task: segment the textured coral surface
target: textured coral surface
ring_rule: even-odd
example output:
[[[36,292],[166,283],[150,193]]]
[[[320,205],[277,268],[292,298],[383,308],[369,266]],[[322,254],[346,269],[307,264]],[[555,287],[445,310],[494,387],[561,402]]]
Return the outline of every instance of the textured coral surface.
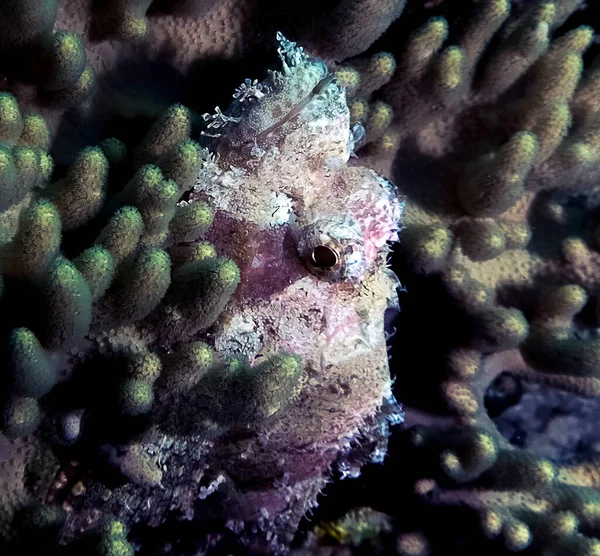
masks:
[[[501,391],[508,406],[520,397],[514,384],[530,383],[589,397],[598,396],[598,353],[596,299],[598,284],[597,227],[598,128],[598,75],[593,44],[597,17],[584,10],[583,2],[488,2],[478,2],[469,15],[453,20],[451,7],[442,7],[449,18],[435,16],[416,29],[400,50],[393,50],[399,69],[379,94],[393,109],[393,121],[378,144],[368,145],[367,160],[394,179],[407,198],[398,264],[406,284],[406,313],[400,328],[408,333],[395,352],[399,397],[406,402],[408,424],[415,425],[397,440],[411,462],[399,466],[404,472],[406,501],[415,508],[414,515],[400,521],[404,533],[396,539],[395,548],[400,554],[444,554],[452,544],[469,553],[593,554],[599,551],[597,457],[594,451],[584,449],[568,458],[549,451],[543,442],[523,450],[523,438],[503,436],[491,417],[498,411],[493,392]],[[420,338],[429,346],[430,354],[400,348]]]
[[[592,3],[581,0],[406,0],[235,1],[167,0],[6,0],[0,8],[0,71],[4,93],[0,97],[0,270],[3,276],[2,322],[5,394],[0,459],[3,481],[0,515],[3,536],[20,550],[33,536],[79,553],[124,554],[270,553],[287,551],[301,519],[317,500],[323,504],[293,543],[296,554],[396,553],[401,555],[492,554],[594,555],[600,552],[598,455],[588,431],[600,389],[598,178],[600,174],[600,72],[596,34],[600,24]],[[406,409],[406,427],[396,427],[385,458],[387,423],[400,419],[391,397],[384,328],[397,329],[390,352],[395,394]],[[392,264],[402,283],[401,312],[392,325],[396,283],[386,266],[386,243],[395,239],[402,228]],[[370,457],[361,478],[327,487],[328,497],[316,498],[331,473],[352,478]]]
[[[336,61],[364,51],[402,10],[401,3],[363,5],[374,16],[368,28],[361,24],[356,1],[326,6],[323,21],[303,20],[301,37],[311,56],[273,27],[261,3],[216,2],[168,6],[149,1],[117,0],[108,2],[11,0],[0,6],[0,67],[5,91],[0,94],[0,349],[2,358],[0,516],[2,550],[104,554],[181,553],[224,550],[231,542],[252,552],[285,553],[301,520],[336,467],[354,475],[367,459],[384,452],[389,420],[398,412],[391,390],[384,321],[386,310],[397,306],[397,280],[388,267],[389,243],[396,241],[403,207],[392,184],[369,168],[348,163],[364,136],[364,127],[352,121],[344,86],[336,76]],[[257,79],[242,78],[226,92],[205,95],[195,76],[202,65],[238,65],[256,55]],[[260,40],[247,41],[247,33],[261,34]],[[281,27],[294,25],[288,13]]]

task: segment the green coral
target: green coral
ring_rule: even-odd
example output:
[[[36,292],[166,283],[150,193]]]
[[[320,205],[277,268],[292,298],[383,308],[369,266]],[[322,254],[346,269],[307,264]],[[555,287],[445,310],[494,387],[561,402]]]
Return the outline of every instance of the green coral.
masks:
[[[192,204],[178,207],[173,219],[170,224],[170,237],[173,242],[180,243],[188,243],[196,241],[202,237],[212,224],[213,220],[213,210],[207,203],[197,202]]]
[[[105,525],[101,534],[101,537],[96,546],[94,552],[98,556],[133,556],[134,550],[133,546],[128,542],[126,529],[122,522],[116,520],[112,520]]]
[[[134,260],[120,269],[120,274],[105,295],[98,303],[100,308],[98,319],[105,325],[127,324],[144,318],[154,310],[165,295],[171,283],[171,271],[169,255],[163,250],[149,247],[145,247],[139,250],[138,254]]]
[[[156,354],[149,352],[139,352],[133,353],[127,358],[127,365],[126,374],[129,378],[142,381],[146,381],[153,383],[157,380],[161,373],[162,369],[162,364],[161,360]]]
[[[117,210],[111,217],[96,239],[96,243],[108,251],[113,259],[115,267],[119,265],[131,255],[135,252],[144,231],[144,222],[141,214],[135,207],[125,206]]]
[[[42,419],[42,414],[39,406],[36,400],[32,398],[15,397],[7,401],[4,406],[2,424],[3,433],[10,438],[16,438],[26,436],[34,432],[40,424]]]
[[[231,259],[223,258],[209,258],[187,262],[174,270],[173,277],[174,288],[166,295],[161,314],[164,333],[169,337],[190,337],[198,331],[206,328],[211,325],[222,311],[239,284],[240,276],[238,267]],[[173,320],[180,315],[181,319]]]
[[[217,258],[217,252],[215,246],[209,242],[205,241],[199,241],[189,244],[177,245],[173,246],[168,249],[174,267],[179,267],[185,263],[207,259]]]
[[[84,149],[70,167],[68,175],[63,179],[53,184],[47,189],[46,194],[60,213],[64,229],[68,230],[80,227],[96,216],[105,201],[108,170],[108,162],[102,150],[97,147],[89,147]]]
[[[49,392],[57,381],[57,373],[53,363],[33,332],[24,328],[12,330],[9,336],[9,356],[10,388],[13,394],[24,397],[38,398]]]
[[[13,143],[17,141],[23,129],[23,122],[16,98],[12,95],[3,92],[0,96],[0,141],[4,142]]]
[[[299,391],[300,379],[304,368],[301,359],[296,355],[284,353],[270,357],[265,361],[252,367],[244,357],[232,357],[218,361],[206,345],[196,343],[190,345],[167,361],[164,379],[157,383],[158,392],[155,419],[158,427],[172,434],[206,434],[231,427],[240,427],[258,423],[275,415],[285,409],[295,398]]]
[[[123,175],[128,151],[116,138],[103,141],[101,147],[86,147],[75,159],[63,178],[42,188],[50,172],[41,177],[34,173],[50,138],[44,120],[35,114],[22,117],[13,97],[5,95],[3,114],[7,184],[27,182],[28,190],[23,197],[7,199],[2,217],[6,219],[8,231],[2,253],[2,270],[9,280],[7,302],[23,287],[38,300],[37,311],[22,313],[28,328],[18,328],[11,334],[9,385],[12,398],[5,403],[4,431],[16,436],[32,432],[41,421],[40,409],[33,399],[48,394],[58,379],[57,368],[73,353],[91,353],[91,361],[113,359],[115,381],[104,385],[120,414],[133,417],[147,415],[154,406],[154,384],[163,375],[177,378],[171,393],[189,392],[220,366],[209,347],[199,342],[186,343],[194,334],[209,327],[223,310],[240,281],[239,269],[231,259],[219,258],[213,245],[200,239],[213,222],[212,208],[203,201],[176,205],[193,172],[204,159],[200,147],[189,139],[190,128],[189,111],[180,105],[170,108],[151,128],[134,155],[135,159],[163,163],[169,174],[184,183],[183,187],[165,176],[158,165],[142,164],[122,189],[113,194],[111,166],[118,166],[117,178]],[[284,406],[286,388],[293,390],[297,374],[286,375],[286,365],[272,362],[259,367],[265,385],[256,377],[251,380],[254,420],[276,413]],[[73,232],[88,240],[70,260],[60,249],[76,237]],[[159,342],[169,338],[182,344],[174,354],[160,353]],[[212,404],[205,417],[226,426],[223,409]],[[106,348],[94,351],[94,339],[109,338]],[[179,264],[172,270],[168,251],[178,254]],[[139,341],[127,331],[129,324],[139,328]],[[247,368],[237,377],[255,375]],[[111,338],[124,337],[118,348]],[[111,402],[105,407],[106,415],[111,415]],[[236,397],[231,403],[242,404]]]
[[[49,178],[53,168],[51,159],[47,152],[49,145],[49,134],[47,126],[41,124],[42,118],[35,114],[22,115],[15,97],[7,93],[0,93],[0,210],[5,211],[10,207],[19,203],[36,187],[42,186]]]
[[[81,99],[91,91],[93,84],[93,71],[87,61],[86,53],[81,38],[75,33],[54,29],[57,7],[57,0],[6,0],[0,9],[0,21],[3,31],[0,41],[1,67],[3,72],[37,87],[40,99],[62,102],[73,102]]]
[[[42,199],[33,202],[22,213],[17,233],[11,246],[13,264],[7,267],[6,272],[18,276],[32,278],[40,278],[46,272],[58,253],[62,234],[62,226],[60,215],[53,204],[46,200]]]
[[[92,301],[96,301],[101,298],[113,280],[115,271],[114,259],[108,250],[99,246],[94,246],[87,249],[76,258],[73,263],[84,279],[90,288],[90,293],[92,297]]]
[[[162,380],[168,383],[163,385],[171,392],[185,392],[196,386],[210,369],[212,368],[215,361],[215,355],[212,349],[206,344],[202,342],[190,342],[181,349],[164,358],[165,369]]]
[[[4,291],[1,304],[16,322],[11,330],[0,329],[7,344],[8,370],[2,378],[8,392],[2,400],[1,434],[16,439],[33,435],[45,438],[60,457],[77,451],[86,441],[119,446],[115,461],[126,484],[160,487],[163,474],[141,440],[143,434],[199,435],[207,440],[237,427],[255,426],[282,413],[297,397],[304,365],[296,355],[276,354],[253,366],[243,358],[225,358],[197,337],[215,323],[236,291],[242,277],[234,260],[219,255],[214,245],[202,239],[213,223],[213,208],[203,201],[181,199],[194,184],[197,171],[208,159],[207,152],[191,139],[191,112],[177,104],[157,120],[136,150],[112,137],[82,150],[67,168],[58,168],[61,178],[52,180],[53,166],[46,150],[51,142],[47,124],[36,114],[22,116],[13,96],[4,97],[2,157],[4,173],[0,259]],[[17,547],[29,547],[26,530],[54,544],[53,503],[64,499],[62,474],[55,477],[54,463],[40,466],[45,487],[25,484],[23,489],[36,500],[47,495],[48,504],[28,506],[2,537],[17,535]],[[104,531],[93,550],[100,554],[133,554],[133,547],[116,525]],[[78,418],[76,438],[65,438],[65,423]],[[71,497],[81,496],[86,484],[83,480],[69,486]],[[23,296],[30,297],[35,308],[14,312]]]
[[[190,190],[195,184],[199,169],[206,161],[206,152],[196,141],[188,140],[179,144],[161,156],[158,163],[163,171],[165,178],[175,181],[178,185],[181,193]]]
[[[86,55],[84,47],[80,38],[76,33],[65,31],[57,31],[47,39],[47,41],[42,46],[42,51],[44,55],[43,63],[47,73],[47,78],[41,82],[42,86],[51,91],[55,91],[69,88],[75,86],[83,73],[86,66]]]
[[[52,264],[44,280],[42,288],[44,299],[44,324],[40,334],[42,343],[49,349],[53,350],[70,349],[83,339],[89,329],[92,317],[92,296],[88,284],[73,263],[59,256]]]
[[[135,160],[137,165],[152,164],[159,164],[160,159],[166,156],[173,150],[185,145],[189,138],[191,132],[192,118],[190,111],[182,105],[174,105],[165,112],[155,121],[144,139],[138,147],[134,155]]]
[[[175,214],[177,202],[180,196],[177,184],[171,180],[165,180],[159,167],[152,165],[145,165],[140,167],[135,176],[126,186],[115,202],[136,207],[141,213],[144,225],[144,232],[143,241],[148,244],[160,244],[165,242],[168,227]]]
[[[44,151],[48,151],[51,141],[51,134],[47,124],[44,118],[38,114],[31,113],[23,115],[23,128],[18,142],[23,146],[27,146],[33,148],[38,148]]]
[[[120,409],[124,415],[133,416],[144,414],[149,412],[153,404],[154,398],[152,387],[152,383],[148,381],[135,379],[127,379],[121,385],[119,391],[119,403]]]

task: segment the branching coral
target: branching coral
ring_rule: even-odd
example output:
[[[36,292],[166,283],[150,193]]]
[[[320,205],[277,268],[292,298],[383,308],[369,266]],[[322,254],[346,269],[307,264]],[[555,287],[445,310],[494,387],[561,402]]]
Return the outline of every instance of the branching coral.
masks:
[[[3,32],[0,41],[0,52],[2,56],[0,70],[4,74],[40,88],[41,97],[47,101],[75,102],[80,100],[90,93],[94,82],[94,71],[87,61],[85,50],[80,36],[73,32],[54,29],[57,7],[57,0],[30,1],[6,0],[0,10]]]
[[[175,204],[181,193],[176,182],[165,179],[157,166],[145,165],[111,204],[105,202],[109,161],[100,147],[83,149],[63,179],[47,184],[53,166],[47,153],[48,135],[41,119],[36,115],[22,117],[14,98],[5,94],[2,99],[3,106],[2,123],[6,175],[1,184],[5,201],[1,217],[3,226],[2,269],[5,277],[4,314],[11,314],[12,296],[33,295],[39,300],[31,310],[21,307],[19,316],[11,322],[4,321],[8,373],[2,376],[9,392],[4,404],[3,431],[10,436],[30,435],[41,421],[40,407],[36,400],[48,394],[59,380],[58,370],[65,366],[70,348],[82,347],[88,334],[142,320],[157,307],[170,285],[171,265],[168,253],[158,246],[165,246],[170,221],[176,215]],[[140,353],[123,346],[130,369],[114,395],[125,416],[147,412],[152,402],[152,385],[160,372],[160,359],[149,351],[140,362]],[[85,250],[71,262],[60,253],[61,232],[89,225],[97,221],[96,245]],[[169,139],[173,143],[173,133],[168,130],[171,120],[165,116],[162,128],[153,127],[142,149],[166,152]],[[198,237],[211,224],[210,208],[202,204]],[[221,309],[236,288],[226,288],[221,294],[209,294]],[[193,330],[210,325],[220,311],[214,309]],[[173,247],[189,238],[174,234]],[[170,161],[171,172],[179,172],[181,167]],[[209,290],[196,293],[200,300]],[[218,288],[218,276],[211,282]],[[182,142],[175,139],[174,150]],[[145,341],[152,345],[152,336]]]
[[[590,44],[594,32],[588,27],[576,28],[553,40],[550,33],[571,12],[550,2],[542,2],[510,19],[500,28],[509,13],[508,2],[485,2],[463,31],[457,45],[441,50],[448,27],[445,21],[434,18],[412,36],[402,55],[407,57],[406,65],[423,68],[408,80],[400,69],[381,95],[399,110],[390,131],[394,144],[400,144],[396,166],[403,166],[402,155],[417,146],[422,157],[431,159],[431,174],[424,177],[441,184],[437,198],[416,197],[407,207],[406,253],[418,271],[442,271],[449,286],[468,305],[477,291],[482,306],[490,301],[489,289],[518,282],[545,271],[552,273],[558,264],[557,257],[535,256],[542,251],[543,234],[539,233],[532,239],[528,212],[535,209],[539,198],[548,203],[554,193],[540,196],[539,191],[563,190],[568,196],[593,187],[595,171],[593,152],[594,106],[582,104],[594,82],[594,72],[581,81],[581,57]],[[483,67],[476,66],[484,48],[495,34],[499,36]],[[418,185],[419,176],[408,174],[405,179],[405,188],[410,198]],[[584,165],[574,162],[575,151],[591,153]],[[467,155],[478,124],[478,145]],[[451,165],[459,169],[443,175],[441,170]],[[537,244],[535,249],[525,250],[530,240]],[[440,99],[436,105],[419,99]],[[513,277],[505,271],[523,273]],[[558,70],[561,80],[553,79]],[[580,115],[571,118],[571,111]]]
[[[596,461],[551,462],[521,450],[502,437],[489,416],[485,396],[490,385],[503,372],[587,396],[598,395],[597,319],[593,310],[598,285],[597,246],[594,237],[597,216],[596,183],[599,169],[595,143],[598,130],[597,73],[595,64],[585,72],[583,58],[595,35],[589,26],[561,28],[582,2],[542,1],[523,6],[493,0],[482,2],[454,34],[444,18],[434,17],[414,32],[402,48],[391,49],[399,67],[374,97],[390,105],[394,119],[378,141],[369,143],[357,154],[393,177],[406,198],[405,225],[399,253],[403,263],[424,284],[438,278],[464,328],[439,339],[427,337],[445,361],[445,371],[432,367],[422,381],[413,377],[413,403],[423,402],[448,416],[440,426],[429,424],[411,431],[408,456],[414,459],[417,492],[426,511],[465,527],[446,532],[467,543],[465,550],[481,550],[487,540],[490,550],[546,554],[595,554],[598,550]],[[437,530],[435,519],[400,537],[397,548],[403,555],[442,554],[450,541]],[[429,421],[415,410],[412,422]],[[406,360],[397,362],[398,374],[405,372]],[[350,71],[341,70],[354,90]],[[468,530],[469,518],[480,523]],[[409,380],[401,378],[398,392]],[[445,45],[449,34],[455,44]]]
[[[49,393],[59,380],[58,370],[68,365],[75,381],[89,358],[95,366],[112,364],[117,381],[106,393],[108,397],[99,413],[111,414],[111,403],[123,418],[147,415],[154,402],[153,384],[160,375],[163,363],[155,351],[158,341],[182,342],[213,323],[234,292],[239,281],[239,272],[234,262],[203,249],[209,257],[181,260],[173,271],[167,249],[181,249],[200,238],[212,223],[212,209],[206,203],[176,205],[187,183],[166,179],[158,166],[144,163],[118,194],[106,200],[109,161],[100,147],[85,148],[72,164],[64,178],[48,184],[49,171],[41,169],[30,180],[15,172],[14,181],[3,179],[3,192],[7,192],[4,213],[3,271],[6,278],[4,300],[6,313],[20,295],[34,295],[39,301],[32,310],[22,310],[16,320],[4,322],[9,372],[3,377],[9,393],[4,403],[3,432],[15,438],[33,433],[49,406],[35,402]],[[212,391],[213,407],[194,399],[186,404],[193,413],[202,408],[204,418],[228,427],[237,420],[236,413],[254,421],[277,413],[296,387],[302,366],[299,360],[278,356],[255,368],[242,368],[228,379],[220,398],[214,399],[222,380],[208,377],[209,383],[194,384],[192,398]],[[190,164],[196,164],[196,173],[205,159],[204,151],[189,139],[189,114],[181,105],[169,110],[151,129],[134,156],[134,161],[164,163],[166,172],[184,176],[190,173]],[[6,107],[1,126],[5,129],[6,167],[13,163],[18,167],[21,152],[31,151],[31,164],[52,168],[47,153],[38,148],[18,146],[25,131],[22,117],[13,97],[5,95],[2,100]],[[92,246],[84,250],[71,262],[61,254],[61,233],[87,226]],[[129,323],[142,323],[143,339],[139,344],[118,330]],[[157,419],[157,427],[184,435],[185,430]],[[25,188],[23,192],[9,194],[14,182]],[[182,147],[195,151],[183,157],[177,156]],[[37,143],[45,147],[45,133],[42,128]],[[98,351],[93,338],[101,339],[105,347]],[[68,354],[74,347],[77,355],[73,361]],[[171,413],[173,399],[164,409]],[[39,127],[42,122],[29,116]],[[177,323],[171,322],[177,312]]]
[[[395,241],[402,207],[391,184],[369,169],[347,164],[356,143],[344,92],[325,65],[278,33],[281,67],[262,82],[248,80],[235,91],[230,107],[200,116],[182,104],[173,104],[134,140],[127,133],[83,147],[68,163],[52,168],[50,123],[61,122],[62,108],[49,113],[50,119],[24,112],[15,97],[33,100],[19,80],[0,99],[0,203],[2,295],[1,353],[9,363],[2,377],[2,438],[11,449],[26,441],[31,450],[23,457],[27,477],[1,515],[6,550],[29,550],[35,529],[49,546],[55,542],[101,554],[132,554],[125,529],[140,520],[158,526],[177,513],[192,518],[200,500],[218,490],[223,496],[216,517],[231,530],[241,521],[243,536],[273,552],[284,551],[302,515],[312,505],[337,458],[347,458],[357,437],[374,444],[385,439],[388,423],[380,408],[392,403],[384,329],[384,312],[396,303],[396,280],[387,267],[388,241]],[[2,25],[22,24],[29,16],[40,29],[24,45],[7,42],[5,50],[47,68],[37,76],[17,72],[13,74],[39,95],[53,94],[78,102],[89,59],[102,66],[92,30],[130,41],[154,40],[162,17],[144,19],[150,2],[110,2],[97,11],[85,2],[59,5],[59,24],[72,17],[81,36],[53,29],[56,5],[14,2],[0,14]],[[403,2],[366,3],[377,18],[369,30],[358,27],[360,3],[350,2],[333,10],[343,24],[332,58],[363,50],[401,11]],[[384,57],[360,70],[374,82],[361,85],[360,94],[368,94],[391,76],[390,59]],[[91,111],[97,96],[77,106]],[[78,538],[91,529],[93,541]],[[298,457],[307,444],[316,447]],[[262,535],[253,529],[260,519]]]

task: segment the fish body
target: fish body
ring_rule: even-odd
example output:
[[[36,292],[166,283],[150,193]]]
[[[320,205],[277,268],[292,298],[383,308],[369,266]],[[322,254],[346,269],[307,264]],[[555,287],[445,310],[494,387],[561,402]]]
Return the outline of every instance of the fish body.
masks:
[[[384,342],[383,318],[386,308],[396,306],[397,279],[387,267],[388,244],[397,240],[403,206],[393,185],[368,168],[348,164],[353,150],[353,135],[344,91],[334,80],[323,63],[310,57],[279,33],[282,72],[273,72],[258,88],[268,92],[259,99],[236,101],[223,114],[223,123],[211,147],[213,154],[200,172],[190,202],[207,198],[217,211],[209,238],[241,267],[241,283],[236,296],[219,325],[215,338],[217,349],[233,354],[242,354],[254,361],[282,349],[300,354],[322,372],[322,366],[366,353]]]
[[[298,353],[306,366],[298,398],[274,420],[266,423],[259,435],[245,442],[243,452],[252,455],[243,461],[246,471],[264,483],[285,475],[288,485],[321,485],[328,469],[371,424],[384,405],[392,398],[384,325],[386,310],[397,307],[397,279],[387,266],[389,244],[397,240],[403,206],[393,185],[370,169],[349,164],[353,149],[353,134],[345,94],[322,62],[309,58],[302,50],[279,34],[282,72],[274,72],[260,84],[260,98],[237,100],[222,114],[222,125],[205,131],[212,154],[198,175],[196,186],[188,202],[207,199],[217,209],[209,238],[220,252],[233,258],[240,268],[241,282],[234,297],[213,332],[217,351],[247,357],[253,365],[280,351]],[[261,506],[276,514],[290,510],[289,487],[246,494],[235,510],[243,521],[255,517]],[[240,459],[219,460],[225,470],[234,475]],[[315,501],[312,494],[300,497],[303,507]]]

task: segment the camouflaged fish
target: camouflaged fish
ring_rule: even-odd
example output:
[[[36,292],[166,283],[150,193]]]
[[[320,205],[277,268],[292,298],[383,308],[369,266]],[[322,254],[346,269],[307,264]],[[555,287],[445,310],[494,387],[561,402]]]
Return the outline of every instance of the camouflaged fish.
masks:
[[[359,129],[351,129],[344,92],[321,61],[309,58],[299,47],[278,34],[282,72],[274,72],[262,83],[246,81],[236,92],[236,99],[226,111],[204,116],[210,123],[204,133],[214,136],[209,149],[217,155],[201,170],[191,199],[208,199],[217,211],[211,239],[241,265],[242,284],[215,337],[217,349],[230,353],[240,353],[255,359],[284,348],[314,361],[315,371],[322,374],[329,363],[351,364],[353,358],[372,354],[384,344],[383,317],[386,308],[396,306],[397,280],[387,268],[388,245],[397,239],[402,206],[392,185],[370,169],[348,164]]]
[[[226,111],[205,116],[209,151],[215,154],[200,172],[189,202],[208,200],[217,210],[209,239],[240,266],[241,284],[213,333],[217,351],[246,357],[256,363],[281,350],[300,354],[307,368],[299,398],[284,412],[223,467],[232,472],[243,460],[262,480],[276,484],[279,477],[286,476],[286,487],[261,490],[241,498],[241,520],[257,516],[261,507],[274,516],[290,511],[293,485],[318,485],[326,469],[344,452],[392,397],[384,325],[385,311],[397,308],[397,279],[387,266],[389,244],[397,239],[403,206],[393,185],[369,169],[350,163],[355,142],[362,136],[360,128],[351,128],[345,94],[322,61],[309,58],[302,49],[278,34],[282,69],[261,82],[247,80],[235,93],[233,102]],[[312,489],[299,505],[304,509],[314,501]]]
[[[384,321],[386,311],[397,309],[397,279],[388,267],[389,243],[396,241],[403,207],[392,184],[350,159],[363,132],[359,126],[351,128],[345,94],[323,62],[311,58],[292,42],[278,35],[282,69],[261,82],[249,79],[236,89],[231,106],[204,116],[204,160],[193,189],[185,194],[180,207],[207,201],[214,207],[214,221],[205,237],[222,256],[232,258],[223,266],[240,285],[224,310],[208,330],[197,326],[185,340],[180,332],[181,316],[189,307],[180,305],[188,284],[175,278],[159,306],[144,319],[89,335],[69,365],[100,353],[99,382],[91,394],[91,412],[77,395],[66,396],[75,406],[46,415],[43,434],[61,449],[79,443],[85,461],[62,464],[55,477],[41,477],[50,488],[40,495],[41,507],[68,510],[58,540],[66,545],[112,517],[129,530],[136,523],[159,527],[169,520],[221,521],[229,533],[261,553],[285,553],[301,519],[316,500],[335,466],[343,475],[355,475],[366,460],[383,458],[389,423],[402,417],[392,397]],[[119,357],[153,377],[154,383],[131,379],[133,386],[145,386],[147,426],[131,436],[121,431],[136,424],[119,414],[103,413],[112,383],[105,375],[119,373]],[[12,500],[22,495],[24,469],[43,455],[53,463],[41,467],[54,470],[57,458],[43,451],[36,436],[0,446],[0,466]],[[193,374],[193,387],[171,379],[167,368],[192,339],[206,342],[196,355],[215,357],[216,363],[204,376],[192,365],[178,371]],[[293,354],[277,368],[276,381],[260,376],[280,354]],[[97,470],[111,468],[121,478],[112,483]],[[227,534],[206,535],[206,548]],[[180,428],[181,420],[193,421],[193,430]],[[109,439],[98,434],[105,426],[113,434]],[[118,403],[129,398],[121,391]],[[81,380],[90,381],[87,368]],[[174,262],[174,275],[182,270]],[[158,172],[143,166],[141,172]]]

